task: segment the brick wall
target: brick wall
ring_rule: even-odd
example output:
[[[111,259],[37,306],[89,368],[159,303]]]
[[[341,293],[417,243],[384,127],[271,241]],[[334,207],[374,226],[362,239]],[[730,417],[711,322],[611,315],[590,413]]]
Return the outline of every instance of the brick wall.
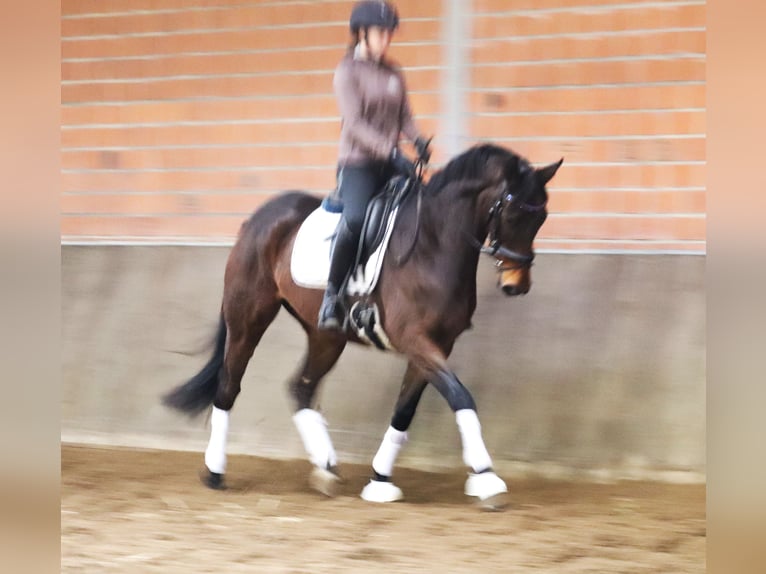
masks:
[[[62,235],[65,241],[231,241],[243,219],[259,204],[285,188],[300,188],[324,195],[334,184],[334,165],[339,122],[332,92],[332,70],[345,49],[349,1],[141,0],[64,0],[62,7]],[[485,138],[507,145],[539,164],[566,156],[565,166],[551,185],[550,216],[539,237],[538,248],[555,250],[704,251],[705,67],[705,4],[698,1],[626,2],[600,0],[473,0],[467,46],[469,81],[464,87],[468,131],[461,140],[466,145]],[[448,158],[439,143],[445,58],[443,27],[447,0],[400,2],[404,20],[392,51],[406,71],[414,111],[425,132],[437,135],[436,164]]]
[[[637,249],[703,251],[705,233],[705,2],[676,1],[650,2],[620,2],[613,0],[474,0],[471,91],[472,135],[505,143],[535,161],[551,161],[565,155],[567,161],[552,184],[551,213],[537,246],[555,249]]]

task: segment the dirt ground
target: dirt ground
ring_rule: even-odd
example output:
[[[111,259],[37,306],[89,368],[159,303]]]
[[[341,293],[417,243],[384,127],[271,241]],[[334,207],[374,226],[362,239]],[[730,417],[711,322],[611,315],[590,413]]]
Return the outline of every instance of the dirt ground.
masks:
[[[202,454],[62,446],[61,527],[61,571],[83,573],[114,572],[148,573],[249,572],[301,573],[415,572],[695,573],[705,572],[705,487],[629,482],[612,485],[577,484],[537,480],[508,481],[512,504],[502,513],[479,512],[462,493],[464,474],[459,472],[446,475],[399,469],[394,476],[407,500],[386,505],[363,502],[357,495],[367,480],[369,468],[349,465],[340,467],[346,480],[341,496],[329,500],[309,490],[307,483],[309,464],[303,461],[278,461],[249,457],[230,456],[227,491],[212,491],[202,486],[197,476],[202,464]]]

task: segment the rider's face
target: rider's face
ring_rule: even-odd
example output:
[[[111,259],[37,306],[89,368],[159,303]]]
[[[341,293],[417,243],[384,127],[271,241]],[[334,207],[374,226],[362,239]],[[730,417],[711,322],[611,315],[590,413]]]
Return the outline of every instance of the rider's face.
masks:
[[[370,27],[367,32],[367,45],[369,57],[375,60],[380,60],[386,53],[391,42],[392,34],[391,30],[375,26],[376,27]]]

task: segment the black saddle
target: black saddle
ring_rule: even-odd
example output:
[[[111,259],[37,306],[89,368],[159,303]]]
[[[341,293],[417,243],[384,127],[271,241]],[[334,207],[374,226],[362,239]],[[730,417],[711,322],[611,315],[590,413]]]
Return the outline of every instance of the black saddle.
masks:
[[[414,180],[400,175],[389,180],[381,192],[372,199],[368,205],[362,228],[357,258],[357,265],[364,264],[372,253],[378,248],[384,237],[388,221],[395,208],[402,204],[414,186]]]

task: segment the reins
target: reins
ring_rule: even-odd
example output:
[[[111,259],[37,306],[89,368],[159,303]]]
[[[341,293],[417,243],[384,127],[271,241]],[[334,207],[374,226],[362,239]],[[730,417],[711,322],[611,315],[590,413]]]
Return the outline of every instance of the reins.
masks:
[[[424,168],[424,162],[420,159],[418,159],[416,165],[416,178],[414,184],[417,188],[416,221],[416,225],[411,244],[403,254],[395,257],[395,264],[398,266],[402,266],[409,258],[413,252],[418,239],[421,222],[420,218],[422,201],[422,179]]]

